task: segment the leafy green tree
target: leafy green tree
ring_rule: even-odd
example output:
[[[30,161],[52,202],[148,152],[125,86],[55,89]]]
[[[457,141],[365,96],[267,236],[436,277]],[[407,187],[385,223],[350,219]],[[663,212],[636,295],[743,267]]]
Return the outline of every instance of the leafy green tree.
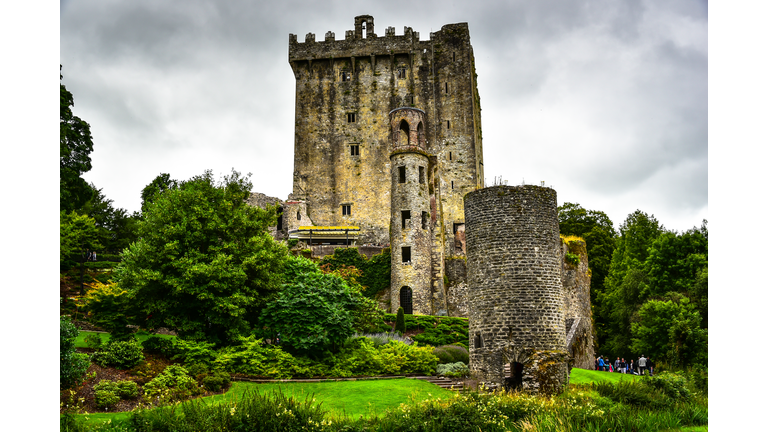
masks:
[[[267,228],[276,224],[276,208],[262,209],[247,205],[245,201],[252,187],[250,180],[234,171],[217,184],[210,171],[185,182],[179,187],[156,196],[138,225],[139,239],[124,252],[122,261],[115,271],[115,278],[121,288],[129,292],[138,323],[146,327],[167,327],[176,329],[180,336],[220,344],[229,343],[250,332],[261,309],[276,293],[282,281],[281,275],[288,249],[272,239]]]
[[[673,296],[677,299],[663,300],[651,300],[642,305],[638,313],[639,321],[632,323],[632,351],[648,355],[677,367],[687,367],[696,364],[706,364],[707,356],[707,330],[701,328],[701,318],[693,304],[685,296]]]
[[[94,219],[84,215],[80,215],[73,211],[68,212],[64,211],[60,211],[60,262],[62,265],[76,255],[82,255],[88,250],[92,250],[100,247],[98,231],[95,225]]]
[[[76,353],[75,346],[75,341],[79,332],[68,316],[60,316],[60,388],[64,389],[72,387],[82,379],[90,363],[86,354]]]
[[[705,220],[700,228],[694,228],[681,234],[666,232],[660,235],[651,245],[646,263],[649,281],[650,296],[659,297],[668,292],[678,292],[690,295],[701,271],[707,268],[708,262],[708,233]]]
[[[292,257],[286,267],[294,270],[292,275],[284,285],[276,299],[270,303],[262,312],[259,321],[260,331],[263,336],[274,340],[278,335],[282,343],[293,353],[319,358],[328,350],[336,351],[348,337],[354,334],[356,317],[373,301],[361,295],[359,290],[351,287],[342,277],[332,273],[322,273],[317,267],[307,266],[304,258]],[[302,268],[308,271],[298,272],[294,271]]]
[[[558,217],[561,234],[583,237],[586,243],[589,267],[592,272],[590,286],[590,298],[595,312],[600,311],[600,301],[605,290],[605,279],[609,273],[611,261],[615,247],[617,234],[609,217],[603,211],[587,210],[577,204],[567,202],[558,208]],[[598,313],[592,313],[598,342],[605,333],[608,324],[605,316]]]
[[[149,184],[142,190],[141,195],[142,200],[141,205],[142,213],[145,213],[149,207],[155,200],[158,196],[167,191],[176,189],[180,186],[178,181],[170,178],[170,174],[166,173],[161,173]]]
[[[82,208],[82,213],[86,214],[94,219],[97,228],[99,240],[104,250],[115,251],[121,251],[127,247],[138,238],[137,224],[139,219],[139,214],[128,215],[127,210],[120,208],[114,208],[113,204],[113,200],[107,198],[100,189],[91,183],[90,186],[95,192],[93,198],[86,203]]]
[[[71,108],[74,104],[73,95],[66,89],[64,85],[60,83],[60,210],[68,212],[79,209],[94,196],[94,191],[81,176],[92,168],[90,154],[93,150],[93,144],[89,124],[73,114]]]

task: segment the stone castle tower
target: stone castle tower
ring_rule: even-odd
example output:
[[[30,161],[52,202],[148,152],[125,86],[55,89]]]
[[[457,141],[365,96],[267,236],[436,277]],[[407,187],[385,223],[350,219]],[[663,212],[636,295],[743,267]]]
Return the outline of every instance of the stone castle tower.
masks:
[[[567,339],[565,294],[561,276],[563,267],[557,210],[556,192],[550,188],[535,186],[495,186],[469,193],[465,198],[468,284],[473,289],[469,301],[470,368],[479,381],[503,386],[547,393],[557,393],[568,381],[568,344]],[[505,364],[510,364],[510,375],[505,375]]]
[[[424,40],[408,26],[402,35],[396,35],[393,27],[387,28],[383,37],[375,33],[373,16],[356,16],[354,30],[347,31],[343,40],[336,40],[334,32],[326,32],[324,41],[316,41],[314,33],[307,34],[302,44],[293,33],[289,35],[289,61],[296,79],[296,107],[293,191],[282,210],[293,220],[286,223],[285,229],[306,233],[312,225],[313,245],[324,233],[353,234],[357,244],[391,244],[393,260],[391,303],[395,311],[403,294],[404,305],[410,300],[415,313],[448,315],[444,282],[445,259],[464,256],[464,194],[483,186],[484,178],[479,104],[473,52],[467,23],[448,24]],[[400,169],[404,169],[404,183],[400,183]]]

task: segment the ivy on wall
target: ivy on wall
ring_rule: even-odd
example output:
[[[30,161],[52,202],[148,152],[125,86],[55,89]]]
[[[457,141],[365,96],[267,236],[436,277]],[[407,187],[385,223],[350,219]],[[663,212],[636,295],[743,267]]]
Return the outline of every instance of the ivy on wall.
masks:
[[[389,287],[391,279],[391,253],[389,248],[385,249],[379,254],[374,256],[370,259],[359,253],[356,248],[337,248],[333,254],[325,257],[320,261],[319,265],[329,264],[331,270],[335,270],[339,268],[343,265],[348,266],[353,266],[362,272],[362,275],[358,278],[358,282],[364,287],[363,295],[370,298],[374,298],[377,293]]]

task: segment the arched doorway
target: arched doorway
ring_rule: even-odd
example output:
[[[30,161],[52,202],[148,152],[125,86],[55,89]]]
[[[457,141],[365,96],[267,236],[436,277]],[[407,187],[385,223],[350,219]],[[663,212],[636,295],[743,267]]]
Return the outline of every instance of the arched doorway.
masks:
[[[400,305],[403,309],[405,314],[413,314],[412,299],[412,291],[410,287],[405,286],[400,289]]]

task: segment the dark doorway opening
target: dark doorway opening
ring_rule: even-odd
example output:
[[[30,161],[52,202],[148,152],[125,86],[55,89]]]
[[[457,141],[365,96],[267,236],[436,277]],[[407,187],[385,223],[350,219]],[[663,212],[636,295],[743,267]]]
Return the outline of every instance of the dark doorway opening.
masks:
[[[522,389],[523,371],[523,364],[516,362],[510,362],[510,376],[505,378],[504,388],[508,391],[513,390],[518,390]]]
[[[412,301],[412,291],[410,287],[405,286],[400,289],[400,305],[403,309],[405,314],[413,314]]]

